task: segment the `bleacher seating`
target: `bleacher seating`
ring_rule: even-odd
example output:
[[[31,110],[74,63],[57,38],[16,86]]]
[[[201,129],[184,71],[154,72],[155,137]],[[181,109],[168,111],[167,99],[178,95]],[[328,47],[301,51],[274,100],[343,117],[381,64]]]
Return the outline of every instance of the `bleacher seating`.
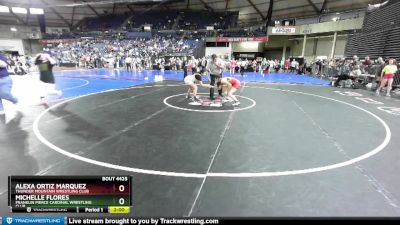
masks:
[[[62,33],[58,34],[54,33],[46,33],[44,37],[44,38],[49,39],[73,39],[74,37],[75,36],[71,33]]]
[[[353,35],[348,37],[345,53],[346,57],[351,57],[354,55],[361,57],[369,56],[373,58],[382,57],[386,58],[387,57],[399,58],[400,54],[400,1],[393,0],[380,8],[367,13],[365,17],[363,27],[361,31]]]
[[[218,34],[221,37],[258,37],[267,35],[265,30],[258,30],[252,31],[244,30],[241,30],[237,31],[219,31]]]
[[[221,12],[199,11],[184,11],[186,12],[181,12],[179,21],[178,22],[178,29],[187,29],[191,30],[206,29],[207,26],[214,26],[214,29],[227,29],[235,26],[237,22],[238,12]]]
[[[400,24],[400,12],[399,14],[400,6],[400,1],[395,0],[397,1],[392,1],[393,3],[392,4],[383,6],[380,8],[368,13],[367,14],[364,21],[363,30],[366,32],[384,28],[390,26],[399,26]]]
[[[136,31],[135,29],[141,28],[144,25],[152,25],[152,30],[199,30],[206,29],[207,26],[214,26],[214,29],[228,29],[237,25],[238,17],[238,12],[223,12],[201,11],[151,11],[137,14],[110,15],[93,18],[86,18],[82,23],[83,30],[88,31],[99,30],[103,31],[105,30],[118,29],[124,27],[125,30],[130,31]]]
[[[384,57],[399,58],[400,56],[400,26],[399,26],[389,30],[386,37],[386,47],[384,50],[383,55]]]
[[[117,29],[120,27],[127,17],[126,15],[106,15],[108,16],[104,16],[93,18],[88,18],[86,21],[86,29],[89,30],[102,30]]]
[[[388,31],[386,30],[379,30],[379,31],[364,33],[358,33],[348,37],[347,47],[344,55],[350,56],[356,55],[362,58],[366,56],[370,56],[372,58],[377,58],[383,55],[385,46],[386,38]]]
[[[129,20],[128,25],[128,29],[133,28],[140,28],[142,25],[149,24],[153,25],[152,29],[160,30],[164,30],[173,29],[173,26],[178,16],[178,12],[176,11],[155,11],[153,12],[149,12],[141,14],[133,15]]]

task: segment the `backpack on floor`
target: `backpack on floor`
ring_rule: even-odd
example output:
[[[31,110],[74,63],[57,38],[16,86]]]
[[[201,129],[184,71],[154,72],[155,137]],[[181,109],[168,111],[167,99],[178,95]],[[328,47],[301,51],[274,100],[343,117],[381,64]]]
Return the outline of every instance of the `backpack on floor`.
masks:
[[[339,87],[344,88],[345,86],[345,80],[340,80],[338,84]]]
[[[354,82],[352,86],[353,89],[357,89],[361,88],[361,84],[357,82]]]
[[[351,79],[347,79],[345,82],[344,86],[346,87],[344,88],[352,88],[353,86],[353,81]]]

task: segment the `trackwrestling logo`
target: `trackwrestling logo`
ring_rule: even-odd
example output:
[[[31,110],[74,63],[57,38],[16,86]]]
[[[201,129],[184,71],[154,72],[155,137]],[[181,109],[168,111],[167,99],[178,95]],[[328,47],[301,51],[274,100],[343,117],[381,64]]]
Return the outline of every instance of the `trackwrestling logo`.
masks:
[[[3,225],[51,225],[64,225],[64,217],[3,217],[2,224]]]

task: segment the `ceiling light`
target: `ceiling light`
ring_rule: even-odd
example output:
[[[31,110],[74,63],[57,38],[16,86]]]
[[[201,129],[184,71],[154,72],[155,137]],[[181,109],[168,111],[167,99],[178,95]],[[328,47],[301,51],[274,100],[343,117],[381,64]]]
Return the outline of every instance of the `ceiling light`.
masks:
[[[25,8],[16,7],[12,7],[12,11],[13,13],[22,14],[27,14],[27,9]]]
[[[44,14],[44,10],[41,8],[30,8],[29,11],[30,9],[30,14],[39,15],[43,15]]]
[[[8,7],[6,6],[4,6],[0,5],[0,12],[2,12],[9,13],[10,11]]]

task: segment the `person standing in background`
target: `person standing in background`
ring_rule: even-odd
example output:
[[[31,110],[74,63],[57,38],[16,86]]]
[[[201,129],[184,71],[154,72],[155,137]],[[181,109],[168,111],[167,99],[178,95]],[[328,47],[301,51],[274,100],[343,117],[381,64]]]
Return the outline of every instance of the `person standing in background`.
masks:
[[[380,86],[376,91],[376,95],[379,96],[380,92],[380,91],[387,83],[387,92],[386,96],[389,97],[390,97],[390,92],[392,88],[393,78],[397,71],[397,66],[394,59],[390,59],[388,62],[388,66],[387,64],[383,69],[381,73],[380,79],[381,81]]]
[[[55,84],[55,80],[53,72],[53,68],[56,64],[56,60],[51,57],[51,52],[49,51],[45,51],[45,52],[38,54],[35,59],[35,65],[37,65],[39,69],[40,75],[40,80],[43,84],[43,89],[41,96],[40,95],[41,100],[41,104],[45,106],[47,108],[48,106],[47,95],[51,94],[52,95],[56,95],[60,96],[62,95],[62,91],[56,89]]]
[[[294,58],[290,64],[290,72],[293,73],[297,70],[298,65],[296,60]]]
[[[289,72],[290,65],[291,63],[290,64],[290,59],[286,59],[284,62],[284,69],[286,73]]]
[[[275,60],[275,64],[274,69],[275,69],[275,73],[278,73],[279,72],[281,68],[281,64],[280,64],[279,60]]]
[[[188,74],[188,62],[186,57],[185,56],[182,62],[183,73],[184,77],[183,76],[184,80]]]
[[[246,69],[247,63],[247,59],[245,60],[239,60],[240,72],[241,76],[244,77],[244,74]]]
[[[237,60],[236,62],[235,58],[232,58],[231,62],[230,60],[230,73],[231,75],[235,74],[235,70],[237,66]]]
[[[126,68],[128,72],[132,72],[132,59],[130,55],[127,55],[127,57],[125,59]]]
[[[380,76],[385,66],[385,62],[382,57],[379,57],[377,60],[376,71],[375,76],[376,80],[375,78],[377,87],[378,88],[381,81],[381,76]]]

